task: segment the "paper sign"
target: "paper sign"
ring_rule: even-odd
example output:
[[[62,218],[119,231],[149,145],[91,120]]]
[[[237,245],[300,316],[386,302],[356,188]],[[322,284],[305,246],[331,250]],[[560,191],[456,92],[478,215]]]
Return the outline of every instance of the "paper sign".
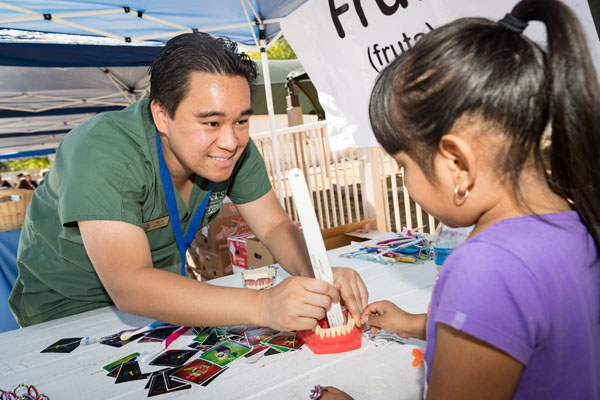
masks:
[[[368,106],[371,90],[378,72],[394,58],[414,45],[423,34],[457,18],[470,16],[485,17],[495,20],[500,19],[514,7],[518,0],[483,1],[479,0],[401,0],[391,1],[310,0],[282,20],[280,25],[286,39],[290,44],[319,92],[319,99],[326,113],[330,146],[333,151],[349,148],[368,147],[377,145],[371,130],[368,117]],[[598,65],[600,45],[587,0],[565,0],[582,22]],[[525,32],[529,37],[539,42],[545,42],[545,30],[541,23],[532,22]]]

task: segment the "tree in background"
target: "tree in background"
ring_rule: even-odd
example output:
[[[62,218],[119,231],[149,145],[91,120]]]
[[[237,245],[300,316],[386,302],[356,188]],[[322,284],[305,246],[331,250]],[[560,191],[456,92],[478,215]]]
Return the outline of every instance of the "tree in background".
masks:
[[[45,168],[50,168],[50,163],[47,157],[34,157],[32,158],[17,160],[6,161],[0,162],[0,171],[6,172],[9,171],[34,170]]]
[[[286,40],[283,37],[278,40],[269,48],[267,50],[268,59],[273,60],[283,60],[296,59],[297,57],[295,53]],[[261,59],[260,52],[251,51],[247,52],[248,56],[252,59]]]

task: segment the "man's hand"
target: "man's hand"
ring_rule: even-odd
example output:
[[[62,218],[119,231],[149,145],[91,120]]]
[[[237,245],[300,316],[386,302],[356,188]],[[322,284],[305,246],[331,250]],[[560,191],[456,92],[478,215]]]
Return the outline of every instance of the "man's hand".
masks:
[[[371,325],[371,333],[375,333],[378,327],[405,338],[412,337],[425,340],[426,320],[426,314],[411,314],[404,311],[389,301],[385,300],[372,303],[367,306],[363,312],[362,317],[362,321]]]
[[[340,300],[339,293],[333,286],[324,281],[312,278],[300,277],[289,277],[276,286],[260,292],[261,296],[260,304],[262,309],[262,324],[274,329],[285,330],[311,329],[316,326],[318,320],[324,318],[332,303]]]
[[[361,277],[354,269],[350,268],[333,267],[334,285],[341,293],[341,297],[353,318],[358,326],[361,326],[361,315],[368,302],[368,291]]]

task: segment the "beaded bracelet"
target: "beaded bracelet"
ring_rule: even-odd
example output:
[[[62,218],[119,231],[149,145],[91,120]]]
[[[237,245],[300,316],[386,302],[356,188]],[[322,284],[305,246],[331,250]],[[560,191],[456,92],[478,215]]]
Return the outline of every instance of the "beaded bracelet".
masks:
[[[11,391],[7,391],[0,389],[0,400],[50,400],[48,396],[44,394],[40,394],[36,387],[33,385],[19,384]]]
[[[323,393],[327,391],[327,389],[317,384],[314,389],[311,390],[311,393],[309,397],[312,400],[316,400],[320,399]]]
[[[16,386],[12,391],[18,398],[21,398],[27,394],[29,387],[29,386],[24,384],[20,384]]]
[[[17,400],[17,396],[11,391],[8,391],[0,390],[0,395],[1,395],[0,399],[3,400]]]

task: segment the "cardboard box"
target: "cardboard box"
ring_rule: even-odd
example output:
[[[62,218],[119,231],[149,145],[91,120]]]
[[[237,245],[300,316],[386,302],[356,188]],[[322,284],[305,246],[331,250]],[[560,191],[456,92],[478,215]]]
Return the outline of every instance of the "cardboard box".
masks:
[[[231,266],[229,255],[227,251],[216,253],[197,248],[191,248],[189,252],[191,257],[194,269],[199,272],[203,280],[208,280],[224,276],[229,275],[233,272]]]
[[[278,263],[266,248],[251,232],[230,237],[227,239],[230,259],[234,272],[240,272],[249,268],[257,268]],[[375,219],[374,217],[328,229],[321,230],[326,249],[328,250],[348,245],[353,241],[364,241],[368,238],[354,237],[347,234],[363,228]],[[301,229],[300,223],[294,223]]]
[[[357,241],[364,240],[369,240],[381,238],[381,239],[389,237],[390,232],[379,231],[367,228],[361,228],[354,231],[346,232],[345,235],[350,236],[354,238],[358,238]]]
[[[192,244],[194,246],[212,253],[227,253],[228,244],[226,238],[244,233],[250,232],[248,226],[239,213],[233,203],[224,203],[221,207],[219,214],[210,224],[202,228],[197,234]]]
[[[277,263],[277,262],[265,246],[251,233],[243,234],[228,238],[229,257],[234,271],[237,272],[250,268],[257,268]]]
[[[347,224],[332,228],[321,230],[326,249],[329,250],[348,245],[353,241],[361,242],[368,239],[351,236],[346,234],[365,227],[365,226],[376,219],[374,217],[363,220]]]
[[[0,232],[5,231],[9,231],[21,229],[23,224],[27,208],[32,198],[34,191],[26,189],[4,189],[0,191]]]
[[[240,269],[244,270],[248,268],[247,257],[246,238],[252,235],[251,233],[244,234],[235,236],[227,238],[228,246],[228,253],[234,272],[239,272]]]

